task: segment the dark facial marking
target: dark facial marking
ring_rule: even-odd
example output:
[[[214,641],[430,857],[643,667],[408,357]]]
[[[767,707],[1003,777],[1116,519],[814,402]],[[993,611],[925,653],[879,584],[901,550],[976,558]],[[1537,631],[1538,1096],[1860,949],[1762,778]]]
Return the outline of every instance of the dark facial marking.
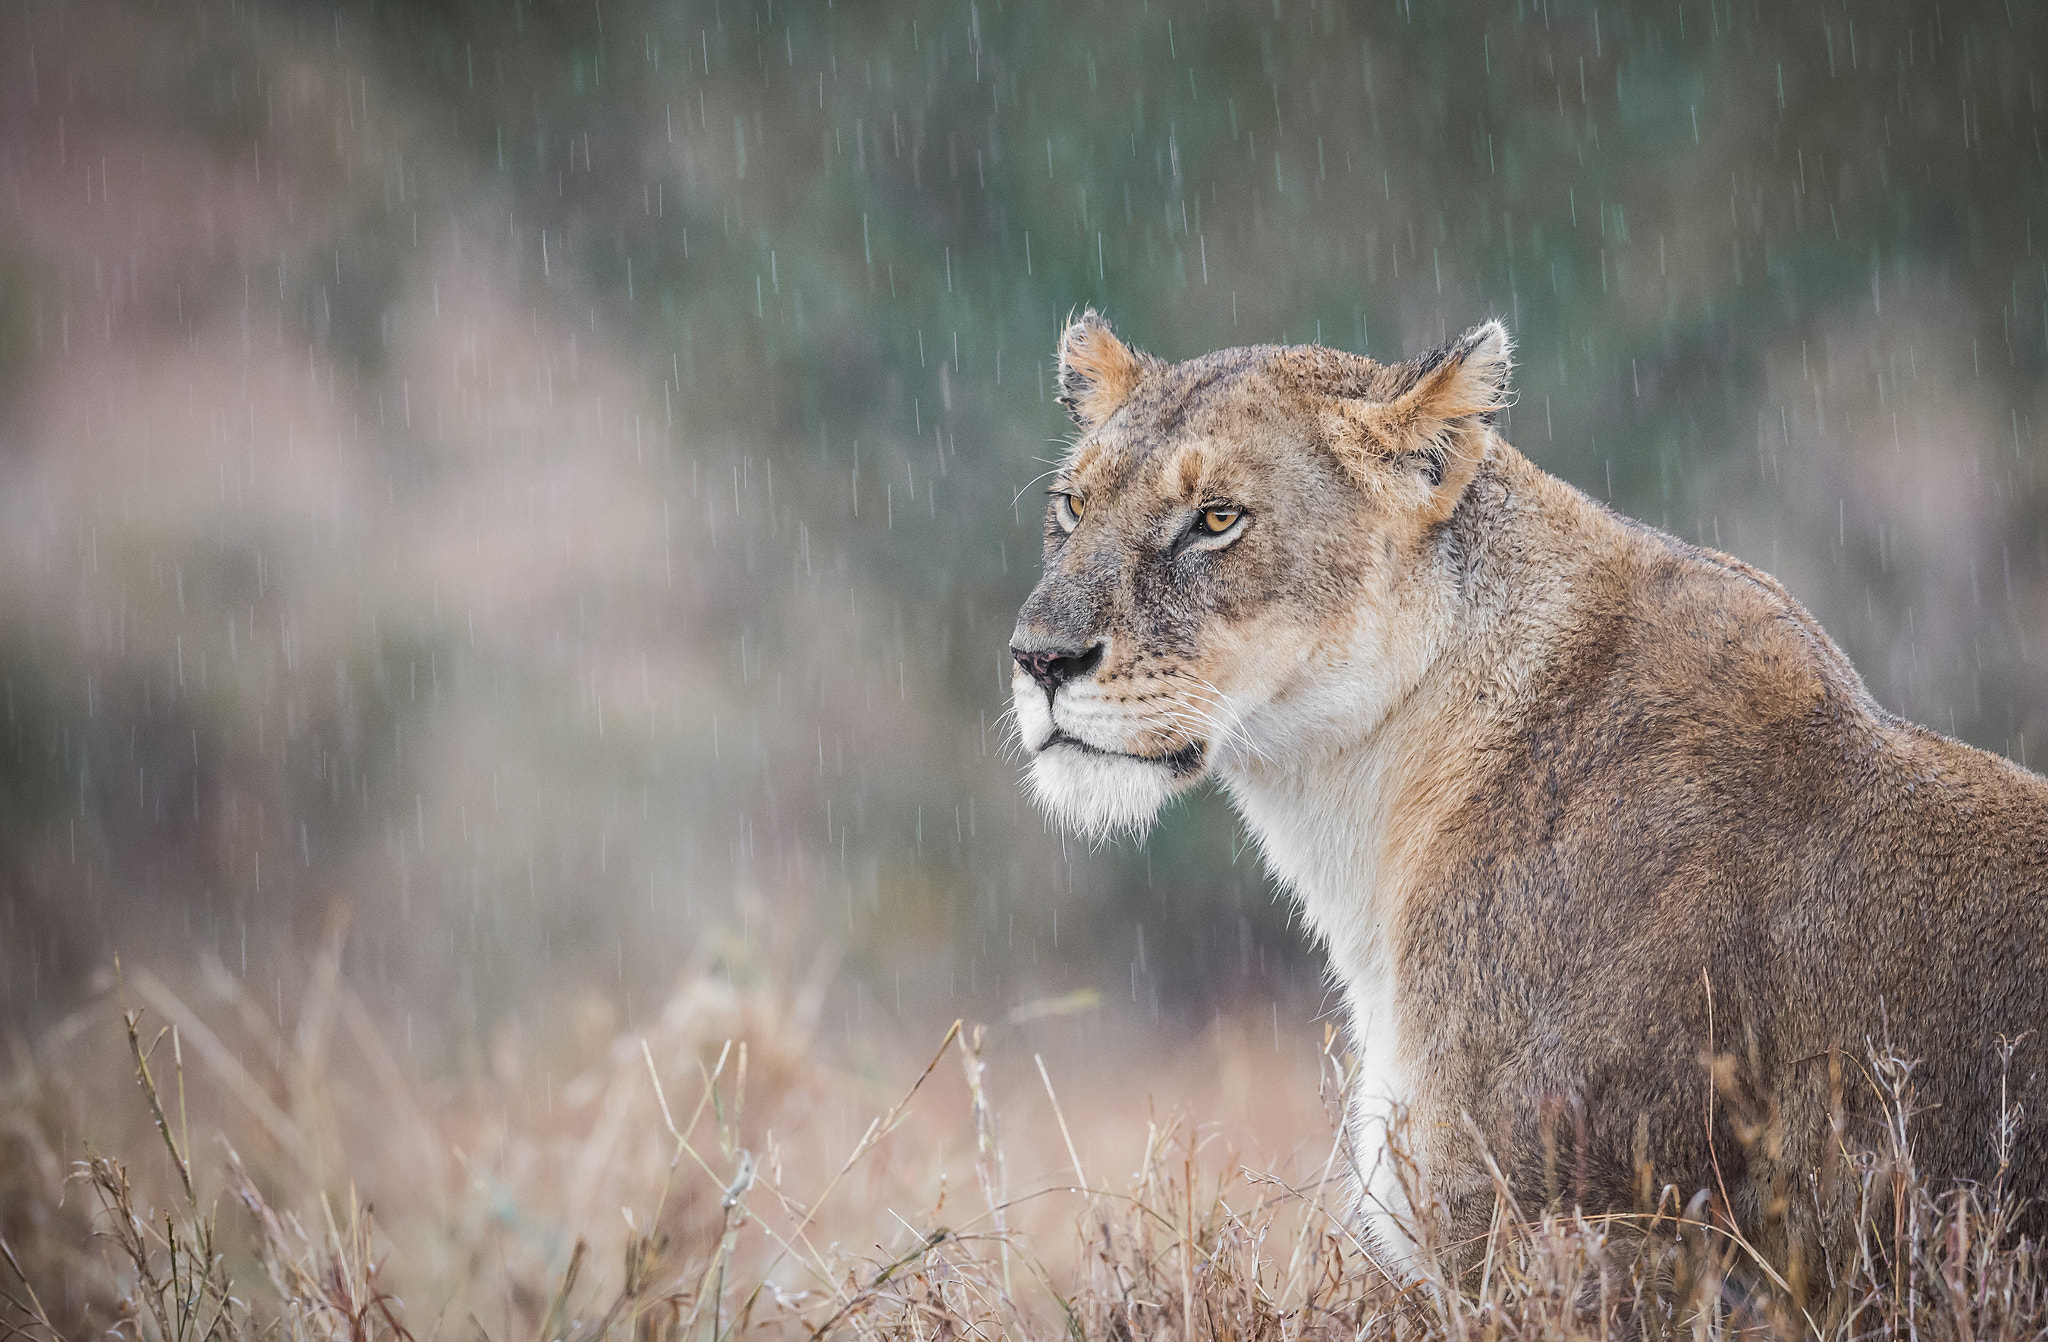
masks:
[[[1200,772],[1205,746],[1203,742],[1193,742],[1177,751],[1162,755],[1142,755],[1129,752],[1106,750],[1076,738],[1056,727],[1043,748],[1049,749],[1056,745],[1064,745],[1088,754],[1109,758],[1122,758],[1163,765],[1178,778],[1189,778]]]
[[[1154,432],[1163,439],[1180,427],[1197,397],[1223,377],[1228,370],[1220,360],[1202,368],[1180,388],[1178,397],[1158,415],[1154,423]]]

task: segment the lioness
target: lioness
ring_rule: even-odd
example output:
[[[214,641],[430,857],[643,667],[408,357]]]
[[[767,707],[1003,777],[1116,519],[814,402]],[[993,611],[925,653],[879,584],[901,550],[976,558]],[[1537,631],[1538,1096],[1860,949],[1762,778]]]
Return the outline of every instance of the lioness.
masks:
[[[1553,1202],[1619,1210],[1702,1193],[1765,1253],[1798,1265],[1853,1231],[1859,1156],[1881,1145],[1873,1048],[1915,1060],[1910,1136],[1918,1170],[1935,1180],[2003,1184],[2034,1207],[2048,1188],[2048,1090],[2039,1038],[2002,1049],[2043,1026],[2048,1001],[2048,779],[1885,713],[1814,619],[1767,574],[1622,517],[1536,467],[1494,431],[1509,397],[1510,337],[1498,321],[1396,366],[1316,346],[1236,348],[1173,365],[1126,347],[1091,309],[1065,331],[1059,350],[1061,397],[1081,430],[1050,489],[1042,574],[1013,634],[1015,712],[1037,796],[1063,826],[1095,837],[1146,826],[1164,802],[1206,776],[1220,781],[1325,948],[1346,996],[1361,1073],[1350,1118],[1364,1220],[1393,1258],[1413,1253],[1420,1196],[1456,1240],[1482,1236],[1495,1212],[1494,1164],[1525,1215]],[[2000,1173],[1998,1120],[2015,1107],[2025,1115]],[[1387,1151],[1399,1115],[1408,1159]]]

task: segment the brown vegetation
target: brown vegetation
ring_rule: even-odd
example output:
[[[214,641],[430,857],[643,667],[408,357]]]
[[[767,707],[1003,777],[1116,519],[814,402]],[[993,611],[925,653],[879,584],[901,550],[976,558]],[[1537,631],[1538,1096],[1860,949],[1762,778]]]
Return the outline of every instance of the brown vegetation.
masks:
[[[544,1342],[661,1342],[732,1337],[1411,1338],[1719,1337],[1992,1339],[2042,1335],[2048,1324],[2039,1247],[2005,1235],[2013,1211],[1997,1189],[1938,1191],[1914,1177],[1912,1063],[1878,1054],[1870,1062],[1892,1118],[1883,1154],[1859,1167],[1866,1213],[1855,1259],[1825,1266],[1804,1304],[1729,1226],[1711,1189],[1685,1201],[1670,1189],[1652,1213],[1603,1219],[1517,1205],[1504,1189],[1483,1246],[1433,1245],[1405,1279],[1355,1238],[1343,1219],[1345,1155],[1333,1134],[1293,1161],[1245,1160],[1220,1128],[1180,1115],[1148,1120],[1135,1173],[1115,1177],[1097,1159],[1104,1134],[1072,1126],[1041,1058],[1031,1068],[1049,1120],[1006,1133],[993,1083],[989,1028],[955,1025],[923,1063],[892,1070],[893,1095],[856,1081],[825,1061],[810,1039],[808,996],[742,991],[709,974],[688,982],[645,1035],[610,1039],[545,1109],[514,1118],[532,1085],[506,1062],[460,1097],[408,1093],[394,1066],[366,1102],[385,1122],[378,1159],[404,1167],[412,1197],[373,1208],[308,1119],[340,1099],[320,1064],[323,1031],[355,1013],[345,988],[328,980],[327,1015],[238,1079],[240,1115],[195,1141],[190,1107],[227,1075],[232,1046],[155,978],[130,974],[125,1015],[131,1147],[114,1152],[74,1143],[82,1089],[53,1082],[21,1054],[0,1120],[0,1337],[27,1342],[313,1340],[317,1342],[419,1342],[453,1334]],[[1350,1063],[1331,1036],[1320,1059],[1327,1115],[1343,1101]],[[1064,1160],[1059,1176],[1025,1188],[1017,1151]],[[849,1103],[862,1126],[843,1145],[826,1142],[834,1103]],[[538,1219],[574,1225],[579,1237],[547,1252]],[[1456,1280],[1443,1267],[1455,1246],[1473,1269]]]

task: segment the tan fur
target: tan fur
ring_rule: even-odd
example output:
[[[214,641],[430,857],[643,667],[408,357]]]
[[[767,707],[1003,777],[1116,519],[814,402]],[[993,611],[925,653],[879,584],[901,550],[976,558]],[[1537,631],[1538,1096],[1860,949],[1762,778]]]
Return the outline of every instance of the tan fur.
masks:
[[[1062,338],[1058,357],[1063,371],[1061,401],[1077,419],[1092,426],[1107,419],[1135,387],[1144,370],[1144,360],[1116,339],[1108,325],[1090,308],[1068,326]]]
[[[1053,488],[1074,497],[1081,520],[1069,534],[1049,509],[1044,576],[1019,617],[1016,713],[1040,797],[1065,824],[1094,834],[1145,826],[1167,798],[1210,776],[1226,789],[1324,945],[1349,1004],[1362,1081],[1350,1121],[1365,1222],[1396,1257],[1434,1226],[1456,1240],[1481,1235],[1494,1215],[1496,1166],[1526,1213],[1549,1203],[1609,1211],[1698,1194],[1798,1281],[1851,1234],[1857,1155],[1880,1146],[1881,1114],[1867,1065],[1875,1047],[1916,1059],[1915,1161],[1934,1180],[2002,1181],[2037,1231],[2048,1183],[2048,1080],[2040,1037],[2027,1037],[2006,1076],[1999,1045],[2048,1021],[2048,781],[1884,713],[1814,620],[1767,574],[1621,518],[1532,465],[1493,431],[1508,396],[1509,340],[1495,322],[1426,357],[1391,367],[1320,347],[1232,349],[1172,367],[1127,350],[1091,312],[1062,341],[1062,383],[1082,433]],[[2027,1112],[2002,1175],[1993,1146],[2001,1090]],[[1222,504],[1245,514],[1229,537],[1208,539],[1199,519]],[[1388,1132],[1404,1128],[1412,1167],[1393,1163]]]

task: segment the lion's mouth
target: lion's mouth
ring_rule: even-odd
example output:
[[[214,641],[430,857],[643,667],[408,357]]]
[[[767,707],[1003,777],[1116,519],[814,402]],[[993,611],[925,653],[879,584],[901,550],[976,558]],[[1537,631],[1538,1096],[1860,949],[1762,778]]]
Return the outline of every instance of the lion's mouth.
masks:
[[[1109,758],[1128,759],[1165,767],[1178,778],[1190,777],[1200,771],[1205,750],[1204,743],[1197,741],[1171,753],[1152,755],[1107,749],[1080,739],[1055,726],[1053,732],[1037,750],[1042,751],[1058,746],[1068,746],[1084,753]]]

